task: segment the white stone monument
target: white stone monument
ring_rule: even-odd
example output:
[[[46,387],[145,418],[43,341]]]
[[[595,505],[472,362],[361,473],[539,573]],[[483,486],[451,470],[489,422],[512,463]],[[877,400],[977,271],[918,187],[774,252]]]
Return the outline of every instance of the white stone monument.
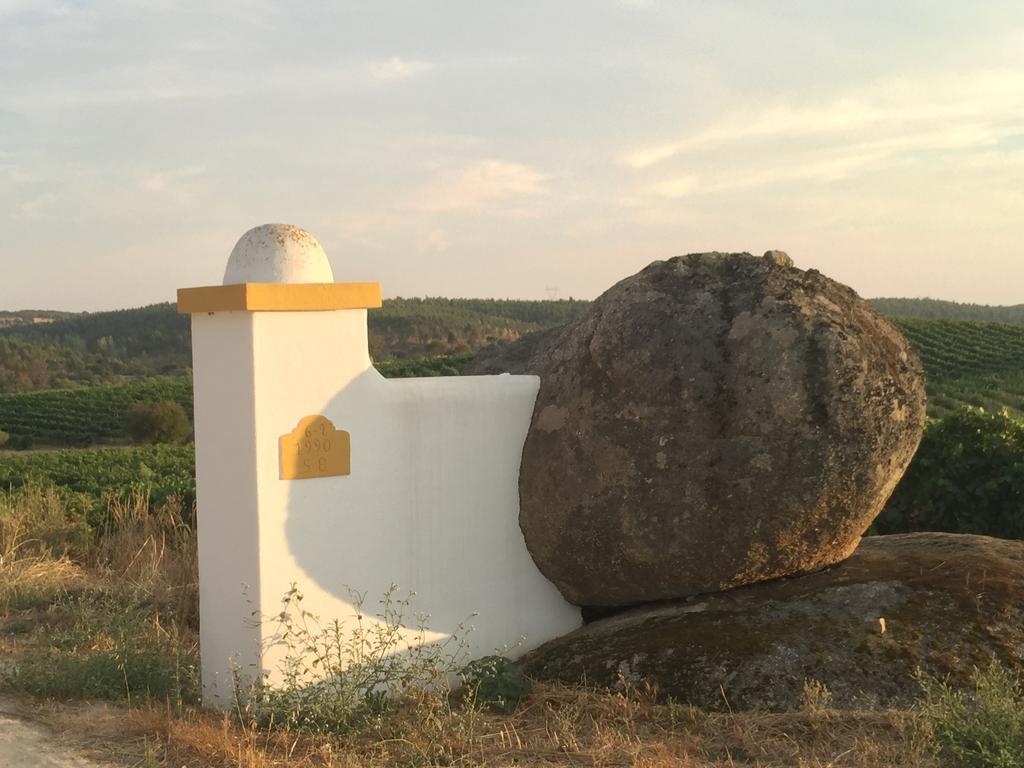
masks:
[[[365,594],[370,607],[394,584],[414,592],[413,609],[429,614],[430,639],[444,638],[469,619],[474,629],[465,637],[472,657],[501,651],[513,657],[578,627],[581,616],[538,571],[527,551],[518,524],[518,478],[521,454],[539,385],[538,377],[509,375],[386,380],[372,366],[367,347],[367,310],[381,306],[380,284],[336,283],[324,251],[308,232],[288,225],[265,225],[246,232],[230,254],[223,286],[183,289],[178,293],[178,311],[192,315],[203,701],[217,706],[231,703],[234,668],[274,677],[272,658],[260,653],[274,628],[253,618],[278,614],[282,599],[294,583],[306,595],[302,606],[325,619],[349,619],[354,613],[352,590]]]

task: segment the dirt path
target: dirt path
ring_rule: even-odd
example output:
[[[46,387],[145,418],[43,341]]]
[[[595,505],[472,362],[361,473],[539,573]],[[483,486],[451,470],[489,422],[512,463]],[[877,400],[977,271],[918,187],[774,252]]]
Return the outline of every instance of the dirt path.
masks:
[[[101,764],[87,760],[76,755],[70,750],[60,745],[58,739],[44,727],[18,718],[12,714],[17,708],[0,698],[0,766],[15,768],[109,768]]]

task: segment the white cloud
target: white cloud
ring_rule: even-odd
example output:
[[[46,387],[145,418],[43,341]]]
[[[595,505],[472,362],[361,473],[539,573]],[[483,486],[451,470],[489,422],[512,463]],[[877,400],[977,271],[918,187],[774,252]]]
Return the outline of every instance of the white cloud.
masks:
[[[692,175],[688,175],[673,179],[657,184],[653,189],[655,193],[661,196],[669,198],[680,198],[691,194],[697,187],[698,180],[696,176]]]
[[[40,174],[36,171],[28,169],[21,165],[13,163],[8,164],[0,161],[0,178],[13,184],[18,184],[31,183],[40,181]],[[0,158],[3,158],[3,153],[0,153]]]
[[[679,144],[666,144],[634,151],[626,155],[623,159],[623,163],[635,169],[640,169],[648,167],[673,156],[678,153]]]
[[[387,59],[369,62],[366,68],[373,79],[382,82],[395,82],[407,80],[422,74],[434,68],[434,63],[423,61],[410,61],[395,57]]]
[[[419,253],[436,254],[444,253],[450,250],[452,244],[447,232],[439,228],[435,228],[418,238],[417,244]]]
[[[448,211],[480,208],[488,204],[546,193],[544,183],[547,177],[538,171],[526,165],[498,160],[486,160],[459,171],[444,174],[432,184],[421,190],[414,200],[414,208],[429,211]]]
[[[155,172],[144,175],[139,182],[141,188],[149,192],[163,192],[179,182],[200,177],[206,174],[206,168],[202,166],[189,166],[185,167]]]
[[[37,0],[0,0],[0,18],[9,16],[13,16],[31,11],[40,11],[43,4]]]
[[[639,171],[685,154],[689,157],[746,147],[771,146],[782,152],[795,153],[822,146],[841,151],[862,146],[865,141],[875,142],[874,154],[878,157],[930,149],[959,149],[989,147],[1003,137],[1024,132],[1024,70],[980,71],[969,75],[942,75],[925,80],[887,79],[853,91],[827,103],[815,104],[780,103],[763,110],[735,112],[676,142],[640,147],[622,156],[622,164]]]
[[[426,245],[429,250],[437,252],[443,252],[448,250],[451,246],[451,241],[446,232],[440,229],[434,229],[428,233],[426,240]]]
[[[31,272],[34,255],[88,252],[92,270],[113,262],[105,254],[111,225],[162,255],[169,232],[205,230],[205,248],[229,248],[242,230],[263,220],[297,220],[320,236],[347,279],[380,279],[399,292],[450,291],[466,295],[500,288],[512,295],[543,295],[543,285],[561,284],[567,293],[596,292],[649,259],[689,250],[799,244],[805,253],[821,253],[819,266],[871,287],[882,280],[862,264],[862,251],[903,253],[906,242],[924,254],[904,290],[935,290],[933,262],[954,273],[969,258],[976,287],[958,295],[992,300],[1021,291],[1024,263],[1018,256],[1024,214],[1024,48],[1019,11],[990,4],[965,18],[948,2],[879,16],[876,8],[847,3],[783,12],[753,3],[675,3],[617,0],[580,8],[553,7],[543,21],[520,7],[468,14],[456,4],[277,4],[247,0],[199,3],[161,0],[0,0],[0,258]],[[100,300],[125,305],[138,300],[135,287]],[[1006,267],[985,273],[975,265],[988,255]],[[68,306],[100,302],[83,288]],[[207,275],[208,259],[194,254],[189,267]],[[28,302],[1,289],[5,301]]]
[[[58,200],[57,194],[52,193],[45,193],[34,198],[14,206],[11,215],[12,219],[28,221],[37,221],[47,218],[47,216],[53,209]]]

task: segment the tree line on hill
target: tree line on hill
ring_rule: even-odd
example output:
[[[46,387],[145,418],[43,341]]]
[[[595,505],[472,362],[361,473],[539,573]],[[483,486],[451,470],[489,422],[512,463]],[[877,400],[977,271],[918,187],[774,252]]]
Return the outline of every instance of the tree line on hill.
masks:
[[[165,304],[129,310],[79,315],[57,319],[49,323],[12,325],[0,329],[0,393],[102,384],[187,370],[191,365],[190,336],[187,319],[178,315],[172,305]]]
[[[179,315],[172,304],[160,304],[136,309],[76,315],[40,311],[0,313],[0,320],[7,318],[8,325],[0,324],[0,393],[111,384],[160,375],[187,373],[191,365],[191,341],[188,317]],[[385,301],[383,308],[369,312],[369,341],[372,357],[379,362],[416,359],[448,355],[466,356],[495,341],[512,340],[531,332],[559,325],[574,319],[589,307],[589,302],[572,300],[550,301],[426,298],[398,298]],[[916,344],[930,335],[950,335],[949,326],[921,326],[912,319],[954,321],[997,322],[1017,326],[1003,332],[1003,337],[1022,336],[1018,327],[1024,325],[1024,306],[994,307],[924,299],[874,299],[873,304],[886,316],[911,320],[900,325]],[[934,349],[924,350],[935,359]]]
[[[881,314],[890,317],[896,317],[954,321],[969,321],[1015,325],[1024,325],[1024,304],[1000,306],[963,303],[925,298],[916,299],[898,298],[876,298],[869,301]]]
[[[20,310],[16,311],[0,310],[0,328],[50,323],[60,319],[74,316],[79,313],[62,311],[40,310]]]
[[[58,317],[47,323],[21,323],[0,327],[0,393],[117,383],[130,379],[187,372],[192,364],[189,318],[179,315],[172,304],[160,304],[136,309]],[[539,301],[433,298],[411,299],[387,299],[381,309],[369,312],[369,344],[374,360],[384,361],[473,352],[497,340],[517,338],[527,333],[563,323],[579,315],[590,303],[575,300]]]

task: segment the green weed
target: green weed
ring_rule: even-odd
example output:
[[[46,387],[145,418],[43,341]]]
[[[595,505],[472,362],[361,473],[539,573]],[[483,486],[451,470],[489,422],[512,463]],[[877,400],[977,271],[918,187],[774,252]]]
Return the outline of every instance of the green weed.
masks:
[[[275,672],[272,683],[263,675],[247,681],[242,670],[236,670],[236,706],[241,722],[267,728],[280,727],[315,733],[347,733],[361,727],[400,701],[417,700],[421,706],[444,698],[446,707],[451,683],[466,652],[460,628],[444,642],[427,642],[427,615],[415,615],[411,628],[406,626],[412,595],[401,597],[393,584],[381,599],[379,612],[373,617],[363,611],[365,596],[354,592],[351,598],[357,613],[351,622],[336,620],[324,621],[301,606],[303,595],[295,586],[285,595],[281,613],[269,620],[275,628],[263,658],[278,658],[277,662],[267,662]]]
[[[49,627],[45,646],[31,646],[16,660],[5,682],[13,689],[37,695],[63,699],[93,699],[138,701],[165,700],[178,707],[198,701],[198,655],[195,646],[185,641],[175,625],[164,626],[148,607],[143,596],[91,592],[75,597],[66,597],[55,602],[52,611],[67,618],[66,626]]]
[[[460,671],[460,675],[466,688],[473,693],[477,703],[506,714],[513,712],[523,698],[529,694],[532,688],[532,683],[515,663],[503,656],[487,656],[473,661]]]
[[[946,682],[919,675],[923,696],[920,706],[931,739],[940,756],[963,768],[1018,768],[1024,764],[1024,689],[1019,678],[994,661],[986,669],[975,669],[972,678],[973,688],[966,691],[953,690]]]

